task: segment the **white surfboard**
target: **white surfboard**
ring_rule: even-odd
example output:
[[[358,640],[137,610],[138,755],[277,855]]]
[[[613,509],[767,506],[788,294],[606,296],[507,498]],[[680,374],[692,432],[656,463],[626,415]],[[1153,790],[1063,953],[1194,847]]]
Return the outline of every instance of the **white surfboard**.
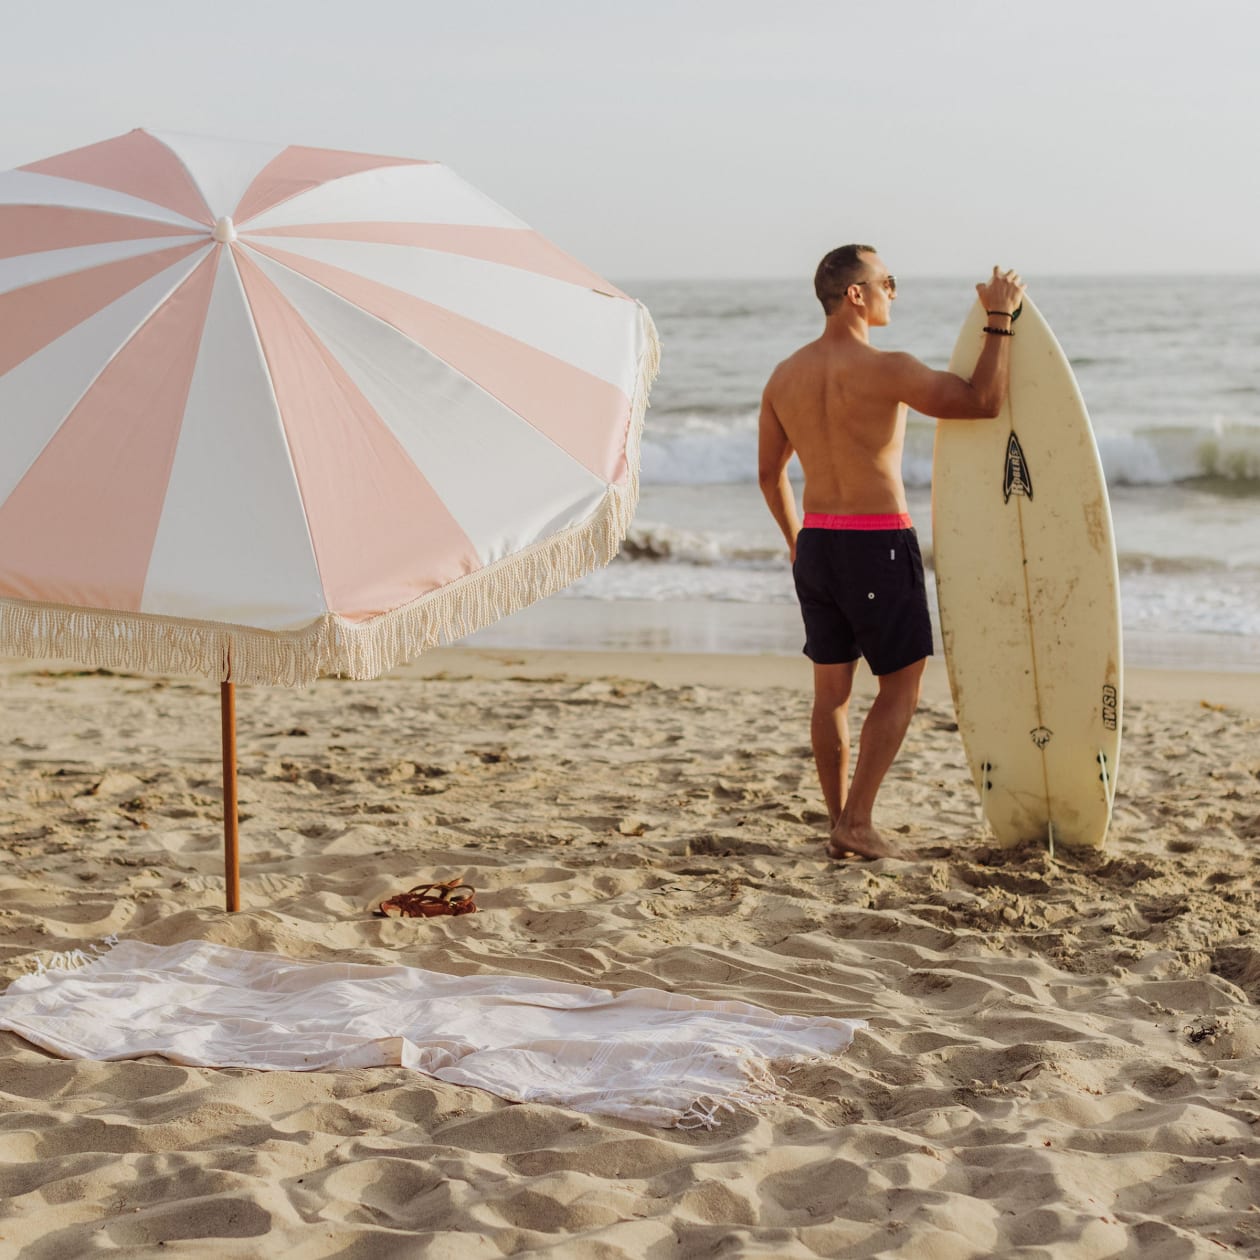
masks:
[[[1111,815],[1121,734],[1122,668],[1118,570],[1106,484],[1088,416],[1066,356],[1036,308],[1026,298],[1012,343],[1009,399],[998,419],[938,421],[933,472],[933,546],[943,642],[959,729],[985,815],[1002,846],[1034,843],[1089,848],[1103,845]],[[982,348],[986,315],[978,302],[963,325],[949,369],[969,379]]]

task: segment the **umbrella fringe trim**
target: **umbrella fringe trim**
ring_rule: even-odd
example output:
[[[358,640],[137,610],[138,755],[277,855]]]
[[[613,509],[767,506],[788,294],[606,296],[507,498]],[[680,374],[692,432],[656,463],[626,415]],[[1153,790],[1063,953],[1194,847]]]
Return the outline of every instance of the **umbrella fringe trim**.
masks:
[[[638,463],[649,390],[659,368],[659,341],[648,310],[640,306],[645,336],[627,436],[627,476],[622,484],[610,486],[594,512],[582,523],[479,570],[367,623],[355,623],[330,613],[299,631],[271,631],[163,616],[0,599],[0,652],[36,659],[70,660],[109,670],[198,676],[253,685],[306,686],[327,673],[369,680],[432,648],[457,640],[566,587],[615,557],[633,519],[639,496]]]

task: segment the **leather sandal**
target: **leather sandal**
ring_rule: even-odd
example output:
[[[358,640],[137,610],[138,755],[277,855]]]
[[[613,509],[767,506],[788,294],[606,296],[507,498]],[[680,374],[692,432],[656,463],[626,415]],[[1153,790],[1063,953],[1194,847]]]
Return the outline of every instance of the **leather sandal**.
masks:
[[[448,915],[461,915],[476,912],[475,888],[456,878],[449,881],[421,884],[383,900],[375,914],[386,917],[434,917]]]

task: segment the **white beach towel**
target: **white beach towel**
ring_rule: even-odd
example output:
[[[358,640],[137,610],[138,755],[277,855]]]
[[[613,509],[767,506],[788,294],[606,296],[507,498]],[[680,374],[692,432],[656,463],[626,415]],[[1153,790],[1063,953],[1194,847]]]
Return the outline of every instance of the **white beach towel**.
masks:
[[[660,1126],[717,1123],[716,1111],[782,1097],[785,1067],[845,1050],[864,1021],[780,1015],[746,1003],[706,1001],[646,988],[620,993],[554,981],[507,976],[452,976],[404,966],[306,962],[194,940],[167,947],[126,940],[84,966],[20,977],[0,999],[0,1026],[62,1057],[114,1060],[154,1054],[185,1065],[295,1071],[401,1065],[459,1085],[480,1087],[510,1100],[543,1102]]]

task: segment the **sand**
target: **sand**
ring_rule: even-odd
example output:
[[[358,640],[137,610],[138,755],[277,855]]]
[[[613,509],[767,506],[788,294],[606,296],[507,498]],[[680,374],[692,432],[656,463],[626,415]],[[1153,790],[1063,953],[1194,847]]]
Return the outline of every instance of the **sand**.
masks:
[[[86,1254],[301,1257],[915,1257],[1180,1257],[1260,1253],[1260,946],[1256,916],[1260,829],[1260,675],[1131,674],[1114,834],[1103,854],[1001,853],[985,840],[939,668],[883,794],[881,819],[921,860],[839,865],[822,859],[822,806],[807,748],[808,672],[797,659],[450,650],[377,683],[322,682],[306,692],[249,690],[239,693],[244,910],[223,913],[217,687],[11,664],[0,671],[0,977],[5,983],[61,951],[92,948],[112,934],[161,944],[199,938],[302,958],[404,963],[460,974],[507,973],[624,988],[642,985],[871,1022],[847,1053],[793,1075],[783,1101],[731,1116],[714,1132],[657,1129],[502,1099],[393,1068],[306,1074],[188,1069],[155,1059],[112,1063],[63,1061],[0,1033],[0,1255],[62,1259]],[[369,907],[388,891],[451,875],[477,885],[481,913],[455,919],[379,920]]]

